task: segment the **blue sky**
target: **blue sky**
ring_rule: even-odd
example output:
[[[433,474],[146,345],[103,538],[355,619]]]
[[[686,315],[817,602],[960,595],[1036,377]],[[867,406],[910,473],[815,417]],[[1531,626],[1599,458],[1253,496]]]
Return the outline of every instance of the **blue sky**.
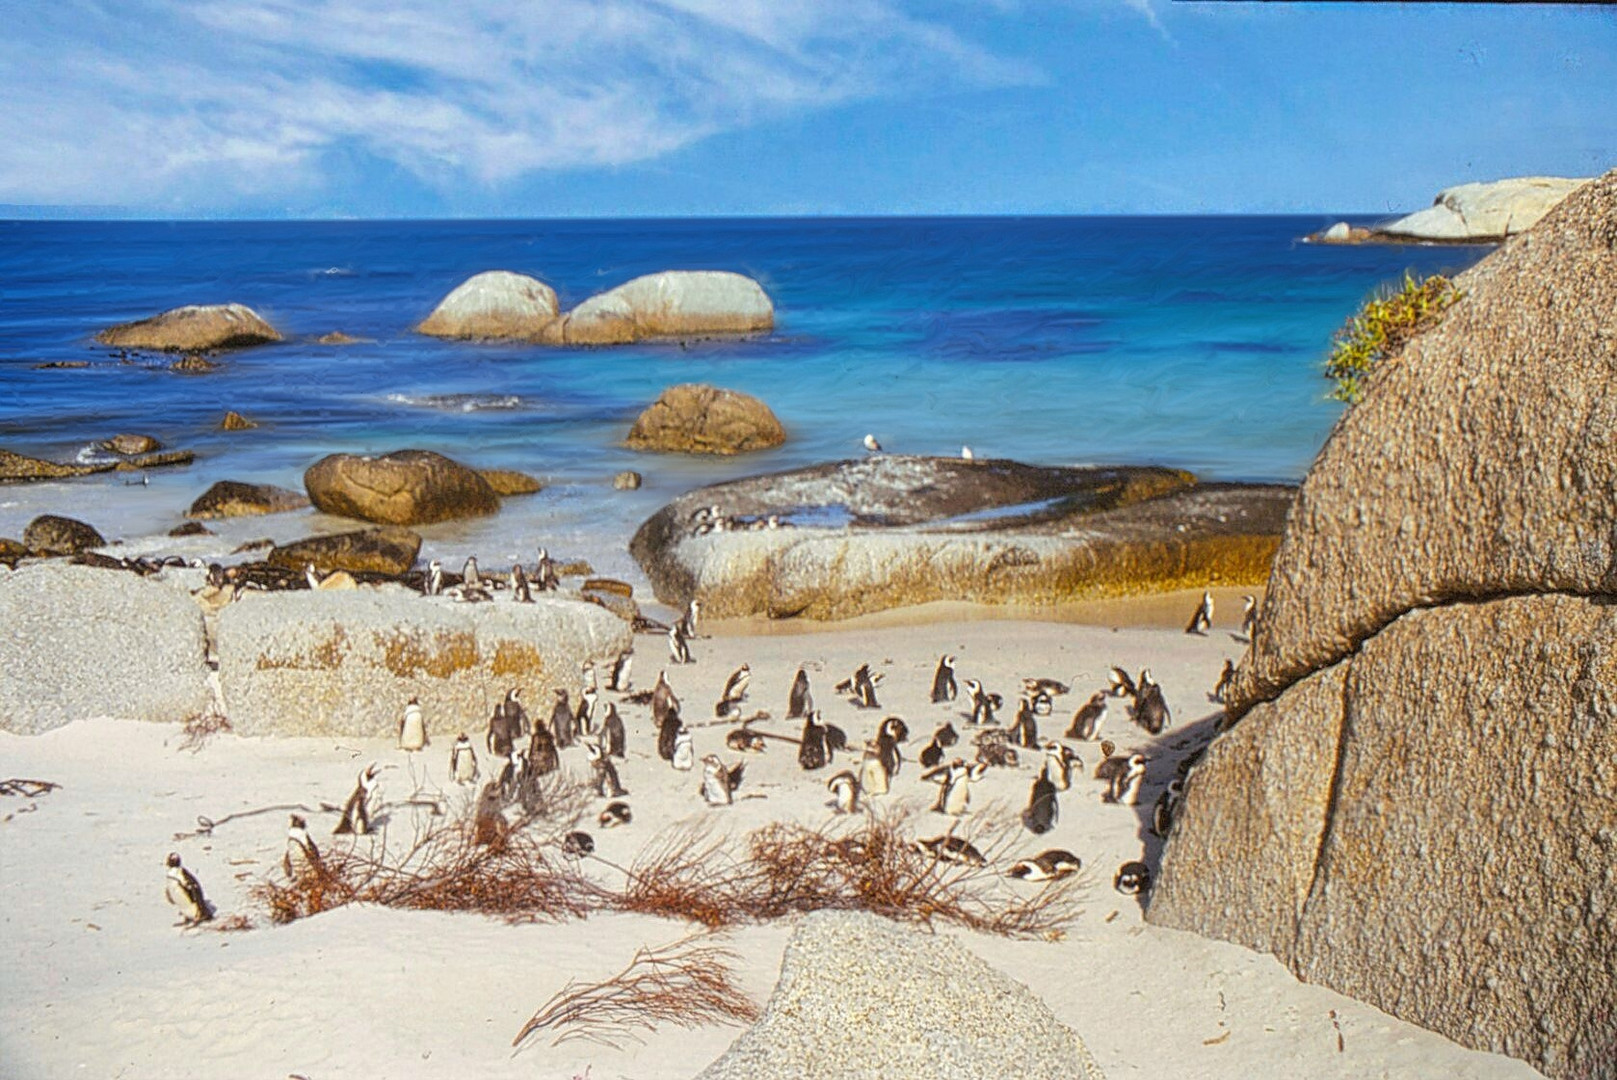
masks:
[[[362,217],[1402,211],[1424,206],[1441,186],[1511,175],[1593,175],[1617,164],[1617,9],[1529,5],[1172,3],[1165,0],[460,0],[0,0],[0,204],[110,207],[153,216]]]

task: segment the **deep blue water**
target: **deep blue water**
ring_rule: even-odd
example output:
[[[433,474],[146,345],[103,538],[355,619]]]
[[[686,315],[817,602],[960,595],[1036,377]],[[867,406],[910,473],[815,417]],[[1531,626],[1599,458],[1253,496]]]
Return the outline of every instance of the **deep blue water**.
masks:
[[[303,469],[327,452],[426,447],[481,466],[525,469],[552,482],[542,495],[509,502],[498,521],[428,530],[428,545],[531,557],[531,539],[562,537],[551,549],[587,548],[601,567],[623,570],[626,535],[664,500],[697,484],[856,454],[867,430],[892,451],[1007,457],[1038,463],[1165,463],[1216,479],[1299,479],[1337,418],[1319,370],[1332,333],[1376,286],[1404,273],[1463,270],[1488,249],[1305,245],[1297,239],[1333,219],[1313,217],[1078,218],[186,223],[0,222],[0,447],[66,460],[94,440],[130,430],[200,453],[189,469],[153,471],[149,487],[128,488],[123,477],[0,490],[0,535],[14,535],[41,509],[66,509],[128,539],[168,529],[195,495],[221,477],[298,485]],[[409,330],[463,278],[487,268],[527,272],[553,285],[565,307],[640,274],[670,268],[739,270],[758,279],[777,305],[777,332],[757,341],[581,350],[437,342]],[[635,414],[669,383],[703,380],[761,396],[791,434],[785,448],[740,459],[695,461],[634,454],[618,446]],[[229,354],[216,374],[183,377],[146,364],[118,364],[91,337],[99,328],[183,304],[229,301],[249,304],[289,337],[287,343]],[[298,515],[232,529],[280,537],[326,524]],[[260,420],[260,430],[228,435],[215,427],[228,408]],[[631,467],[648,477],[641,493],[612,493],[610,476]],[[312,339],[336,329],[371,342],[326,348]],[[93,360],[88,370],[35,370],[50,360]]]

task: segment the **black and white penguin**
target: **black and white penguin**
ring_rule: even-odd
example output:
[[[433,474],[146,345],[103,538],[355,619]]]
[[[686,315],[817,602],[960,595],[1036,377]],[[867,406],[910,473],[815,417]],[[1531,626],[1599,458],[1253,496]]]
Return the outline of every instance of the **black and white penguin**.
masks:
[[[1024,691],[1036,702],[1041,696],[1047,698],[1064,695],[1070,691],[1070,686],[1052,678],[1044,677],[1031,677],[1023,679]]]
[[[827,783],[827,789],[832,794],[834,811],[841,814],[857,813],[861,791],[860,781],[851,770],[843,770],[831,777]]]
[[[729,805],[734,802],[734,793],[740,786],[745,767],[745,762],[739,762],[732,766],[726,767],[716,755],[710,754],[703,758],[704,769],[701,793],[704,799],[710,806]]]
[[[651,696],[651,707],[654,721],[661,727],[670,716],[678,720],[680,709],[680,703],[667,680],[665,671],[660,671]]]
[[[370,804],[379,784],[379,770],[377,764],[371,763],[358,774],[356,786],[345,805],[340,821],[333,834],[352,834],[365,835],[371,831],[371,813]]]
[[[507,757],[512,753],[515,737],[507,720],[505,701],[496,705],[491,715],[485,741],[486,747],[491,755],[497,757]]]
[[[616,709],[615,703],[608,702],[602,725],[601,737],[608,755],[622,759],[626,757],[626,734],[624,724]]]
[[[419,751],[428,745],[428,738],[421,707],[416,696],[410,696],[399,724],[397,741],[400,749],[410,752]]]
[[[693,598],[688,602],[679,622],[683,635],[691,640],[699,636],[702,604],[697,599]]]
[[[531,587],[525,572],[520,562],[512,565],[510,573],[510,586],[514,601],[520,603],[532,603]]]
[[[694,766],[694,751],[692,735],[688,728],[681,724],[674,737],[671,764],[674,769],[680,771],[690,771]]]
[[[527,751],[528,766],[531,773],[536,776],[547,775],[558,770],[560,766],[559,752],[553,735],[546,725],[533,725],[530,735]]]
[[[882,452],[882,447],[876,438],[873,433],[867,433],[862,440],[862,444],[867,453],[876,454]]]
[[[1214,603],[1210,591],[1204,590],[1203,596],[1185,629],[1185,633],[1203,635],[1211,628],[1214,609]]]
[[[202,888],[193,874],[182,866],[180,856],[176,853],[169,853],[166,859],[166,874],[165,895],[167,902],[180,909],[183,924],[188,926],[212,920],[216,909],[205,897]]]
[[[936,730],[928,745],[919,756],[920,764],[925,768],[935,768],[943,762],[944,750],[957,744],[959,736],[951,722],[947,722]]]
[[[1165,839],[1171,829],[1174,817],[1182,800],[1184,791],[1184,780],[1177,777],[1170,781],[1167,787],[1159,797],[1153,809],[1152,826],[1153,832],[1158,836]]]
[[[1053,711],[1053,697],[1049,692],[1042,689],[1035,689],[1029,696],[1029,704],[1035,717],[1049,716]]]
[[[592,837],[586,832],[579,830],[575,830],[567,833],[562,840],[561,849],[565,855],[576,860],[592,854],[595,848],[595,843]]]
[[[306,562],[304,568],[304,578],[308,589],[313,590],[319,590],[321,586],[322,577],[315,566],[313,562]]]
[[[996,723],[994,712],[1004,704],[1001,695],[988,693],[977,679],[967,679],[963,685],[972,707],[969,723],[976,725]]]
[[[1171,725],[1171,715],[1159,684],[1152,682],[1141,685],[1133,713],[1135,722],[1153,736],[1158,735]]]
[[[613,828],[628,824],[632,819],[632,811],[628,804],[621,802],[613,802],[603,809],[598,818],[599,825],[603,828]]]
[[[931,702],[936,704],[955,700],[958,694],[958,688],[955,676],[955,657],[947,653],[941,656],[934,674],[931,691]]]
[[[499,788],[502,800],[506,805],[515,802],[525,794],[529,785],[530,775],[528,754],[521,748],[515,750],[504,766],[498,779]]]
[[[629,793],[623,786],[616,769],[609,756],[598,742],[593,741],[586,744],[587,751],[593,775],[594,784],[597,795],[604,798],[621,798]]]
[[[750,666],[744,663],[729,676],[714,707],[714,717],[722,719],[739,715],[741,702],[746,698],[750,677]]]
[[[574,713],[574,726],[575,734],[579,736],[586,736],[594,733],[594,711],[598,696],[598,691],[591,687],[586,687],[580,694],[578,705]]]
[[[554,562],[544,546],[538,546],[537,551],[537,559],[534,573],[530,581],[531,585],[541,591],[554,591],[559,589],[559,579]]]
[[[568,692],[565,687],[557,687],[554,692],[556,697],[550,720],[550,727],[558,750],[565,750],[572,746],[575,740],[574,714],[569,701]]]
[[[684,728],[677,711],[665,716],[658,727],[657,748],[658,755],[662,760],[673,762],[675,747],[679,732]]]
[[[827,727],[819,722],[819,713],[817,710],[804,719],[798,759],[801,768],[806,771],[813,771],[824,767],[831,759],[831,754],[827,744]]]
[[[1006,873],[1007,877],[1034,882],[1045,882],[1066,877],[1076,873],[1081,869],[1081,860],[1071,852],[1061,849],[1049,849],[1029,859],[1020,860],[1013,864]]]
[[[952,762],[923,774],[921,780],[939,783],[940,789],[933,811],[956,816],[964,814],[969,806],[970,785],[980,780],[986,774],[987,764],[980,762],[968,764],[964,759],[956,757]]]
[[[599,685],[597,680],[595,662],[590,659],[586,659],[580,663],[581,682],[581,692],[599,694]]]
[[[867,741],[858,766],[857,778],[861,791],[868,797],[876,797],[888,794],[891,788],[892,774],[883,758],[879,743],[875,741]]]
[[[786,720],[806,718],[813,710],[813,704],[808,677],[805,670],[801,666],[796,672],[789,695],[789,702]]]
[[[895,716],[885,718],[878,730],[876,745],[883,765],[890,777],[895,777],[900,773],[903,758],[900,749],[900,744],[908,741],[909,729],[902,719]]]
[[[985,866],[987,861],[983,854],[966,839],[949,835],[944,835],[926,839],[917,839],[915,843],[918,850],[940,861],[975,867]]]
[[[1009,733],[1010,740],[1016,745],[1026,749],[1037,749],[1040,745],[1036,719],[1031,699],[1023,695],[1019,701],[1017,714]]]
[[[850,695],[854,703],[861,708],[879,708],[874,685],[883,677],[879,674],[873,676],[868,663],[861,665],[850,678],[839,683],[834,688],[835,693]]]
[[[1241,634],[1250,641],[1254,638],[1259,619],[1257,599],[1250,595],[1243,595],[1243,612],[1241,622]]]
[[[444,588],[444,573],[441,561],[433,558],[430,562],[423,583],[423,591],[425,596],[437,596],[442,595]]]
[[[1097,691],[1075,713],[1066,733],[1065,738],[1089,741],[1097,738],[1106,717],[1108,706],[1108,691]]]
[[[1152,883],[1149,867],[1142,861],[1130,861],[1121,865],[1114,878],[1114,887],[1120,894],[1135,895],[1149,891]]]
[[[468,557],[463,566],[461,585],[462,589],[481,590],[485,587],[480,575],[475,555]]]
[[[1233,683],[1236,671],[1235,661],[1226,658],[1219,678],[1211,694],[1213,702],[1221,703],[1225,702],[1227,693]]]
[[[1109,758],[1106,764],[1121,760],[1121,764],[1110,769],[1106,778],[1109,784],[1108,789],[1103,795],[1103,801],[1109,803],[1120,803],[1132,806],[1138,804],[1138,798],[1146,773],[1146,757],[1136,752],[1125,759]]]
[[[324,868],[318,848],[308,832],[306,819],[295,813],[290,815],[286,849],[283,855],[282,868],[286,876],[294,879],[306,873],[323,874]]]
[[[618,655],[611,666],[609,673],[607,688],[613,692],[624,693],[630,689],[630,680],[632,661],[632,653],[624,652]]]
[[[688,664],[694,662],[689,647],[689,640],[682,628],[683,622],[677,622],[668,630],[668,640],[671,662],[675,664]]]
[[[450,774],[456,783],[463,784],[474,783],[480,773],[475,751],[466,733],[460,733],[452,749],[449,768]]]
[[[1017,767],[1020,759],[1016,750],[1010,746],[1006,730],[998,727],[987,727],[978,731],[973,741],[977,749],[976,760],[986,766],[1012,768]]]
[[[1054,786],[1058,791],[1070,790],[1071,776],[1074,767],[1081,770],[1083,766],[1082,759],[1068,747],[1054,740],[1046,740],[1043,744],[1045,755],[1043,766],[1043,774]]]
[[[1134,697],[1138,691],[1134,681],[1127,671],[1120,667],[1114,665],[1109,670],[1109,689],[1112,696],[1117,697]]]
[[[1059,815],[1056,787],[1045,773],[1041,772],[1033,781],[1028,805],[1023,814],[1023,822],[1030,831],[1037,835],[1047,832],[1054,827]]]

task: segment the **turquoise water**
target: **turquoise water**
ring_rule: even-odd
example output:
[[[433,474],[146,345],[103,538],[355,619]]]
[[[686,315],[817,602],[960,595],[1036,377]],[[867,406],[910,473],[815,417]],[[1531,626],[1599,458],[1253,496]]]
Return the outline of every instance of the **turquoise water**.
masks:
[[[132,430],[199,453],[190,468],[152,471],[145,486],[117,477],[0,490],[0,535],[15,536],[36,512],[70,512],[131,543],[171,528],[194,496],[223,477],[299,487],[302,470],[325,453],[427,447],[479,466],[523,469],[549,482],[541,495],[508,501],[498,520],[427,529],[428,551],[531,560],[533,543],[630,575],[624,544],[635,526],[666,500],[698,484],[859,454],[862,435],[872,431],[889,451],[1007,457],[1029,462],[1164,464],[1223,480],[1297,480],[1306,470],[1338,414],[1318,370],[1332,333],[1373,288],[1404,273],[1463,270],[1488,249],[1304,245],[1297,240],[1332,218],[1199,217],[1193,218],[842,219],[524,222],[0,223],[0,447],[69,460],[97,439]],[[471,273],[497,268],[529,273],[554,286],[565,307],[644,272],[673,268],[727,268],[757,277],[777,305],[776,333],[749,341],[586,350],[438,342],[409,332],[443,295]],[[737,459],[699,460],[635,454],[619,445],[633,418],[667,384],[707,381],[762,397],[790,432],[786,447]],[[230,354],[217,374],[181,377],[146,363],[120,364],[90,339],[97,329],[184,303],[248,303],[288,336],[287,343]],[[290,536],[338,524],[308,513],[228,526],[226,536]],[[260,420],[261,429],[228,435],[215,427],[228,408]],[[646,475],[642,491],[612,492],[609,479],[624,468]],[[312,339],[335,330],[370,340],[356,346],[320,347]],[[35,370],[36,363],[89,359],[89,369]]]

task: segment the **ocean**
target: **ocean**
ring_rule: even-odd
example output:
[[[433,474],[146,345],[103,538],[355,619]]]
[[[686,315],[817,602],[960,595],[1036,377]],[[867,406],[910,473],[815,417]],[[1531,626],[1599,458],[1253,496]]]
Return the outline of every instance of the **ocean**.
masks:
[[[1405,273],[1459,272],[1488,252],[1488,247],[1315,246],[1299,240],[1337,217],[1147,217],[268,222],[0,222],[0,448],[71,461],[100,439],[131,431],[198,454],[190,467],[1,488],[0,536],[17,537],[36,513],[58,512],[86,520],[133,552],[213,556],[248,538],[286,539],[352,525],[311,512],[221,523],[216,538],[167,539],[192,499],[220,478],[300,486],[303,470],[326,453],[429,448],[479,467],[521,469],[546,481],[541,494],[507,500],[498,518],[424,527],[424,554],[500,567],[545,544],[558,559],[587,558],[599,572],[643,582],[625,548],[636,526],[670,498],[703,484],[863,454],[861,437],[873,432],[888,451],[1004,458],[1043,464],[1165,464],[1214,480],[1297,481],[1306,471],[1340,412],[1319,372],[1332,334],[1374,288]],[[529,273],[556,288],[564,308],[643,273],[666,269],[728,269],[757,278],[776,304],[775,333],[742,341],[578,349],[438,342],[410,330],[461,280],[489,268]],[[734,458],[697,459],[630,452],[620,445],[634,417],[668,384],[705,381],[759,396],[778,414],[790,436],[783,448]],[[97,330],[185,303],[247,303],[289,338],[285,343],[226,354],[213,374],[171,374],[158,359],[123,364],[91,339]],[[612,475],[629,468],[645,475],[641,491],[612,491]],[[260,422],[251,432],[217,430],[227,409]],[[365,340],[352,346],[319,346],[313,339],[336,330]],[[91,361],[85,369],[38,369],[50,361]]]

